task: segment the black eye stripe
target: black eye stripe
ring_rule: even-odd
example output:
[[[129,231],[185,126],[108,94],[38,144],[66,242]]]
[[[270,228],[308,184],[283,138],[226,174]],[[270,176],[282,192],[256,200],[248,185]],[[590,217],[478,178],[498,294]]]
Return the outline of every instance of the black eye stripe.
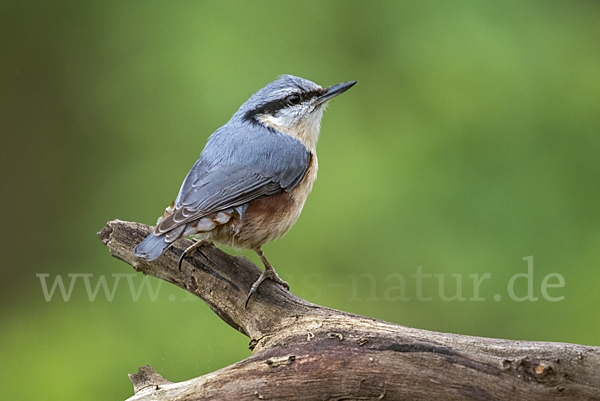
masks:
[[[299,104],[303,102],[319,96],[326,92],[325,88],[320,90],[318,90],[307,92],[296,92],[288,95],[284,98],[265,103],[254,109],[247,112],[244,116],[244,120],[254,122],[256,116],[265,115],[274,115],[281,109]],[[297,96],[300,98],[298,102],[294,103],[289,99],[293,96]]]
[[[254,117],[267,114],[268,115],[274,115],[278,111],[288,106],[288,104],[285,99],[277,99],[279,100],[272,101],[264,104],[256,108],[257,109],[250,110],[246,113],[245,118],[246,120],[250,119],[254,119]]]

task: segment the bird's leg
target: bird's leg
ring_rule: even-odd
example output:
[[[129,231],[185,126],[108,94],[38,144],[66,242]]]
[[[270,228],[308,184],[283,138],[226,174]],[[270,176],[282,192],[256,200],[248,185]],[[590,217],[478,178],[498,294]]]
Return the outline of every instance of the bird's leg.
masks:
[[[245,307],[247,307],[249,300],[251,296],[257,289],[262,282],[266,279],[270,279],[275,282],[279,284],[289,291],[289,287],[288,283],[279,278],[273,267],[271,265],[266,258],[262,250],[259,248],[255,250],[263,263],[265,267],[265,269],[262,273],[258,279],[252,286],[245,303]]]
[[[181,271],[182,263],[183,259],[188,256],[194,250],[200,247],[204,242],[203,240],[199,240],[193,244],[186,249],[184,251],[181,255],[179,259],[179,263],[178,266],[180,271]]]

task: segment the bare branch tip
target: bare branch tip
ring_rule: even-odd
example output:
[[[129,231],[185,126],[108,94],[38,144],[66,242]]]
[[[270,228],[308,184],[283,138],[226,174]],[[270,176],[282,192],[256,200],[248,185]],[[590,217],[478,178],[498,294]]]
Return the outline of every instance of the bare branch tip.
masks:
[[[128,375],[134,386],[134,393],[136,394],[143,389],[151,387],[155,387],[157,390],[160,385],[172,384],[172,382],[168,380],[156,372],[150,365],[147,365],[143,367],[140,366],[137,374],[132,373],[128,374]]]

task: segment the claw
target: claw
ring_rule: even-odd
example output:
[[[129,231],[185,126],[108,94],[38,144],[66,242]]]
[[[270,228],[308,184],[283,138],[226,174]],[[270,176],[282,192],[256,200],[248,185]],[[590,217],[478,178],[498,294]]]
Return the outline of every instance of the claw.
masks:
[[[200,247],[204,242],[203,240],[199,240],[184,250],[179,259],[179,261],[178,265],[179,271],[181,271],[183,259],[188,256],[194,250]]]
[[[247,308],[248,304],[249,301],[251,296],[255,291],[254,286],[249,292],[246,299],[245,304],[245,308]]]
[[[179,259],[178,266],[179,271],[182,271],[182,264],[183,260],[187,255],[187,250],[185,250],[181,255]]]

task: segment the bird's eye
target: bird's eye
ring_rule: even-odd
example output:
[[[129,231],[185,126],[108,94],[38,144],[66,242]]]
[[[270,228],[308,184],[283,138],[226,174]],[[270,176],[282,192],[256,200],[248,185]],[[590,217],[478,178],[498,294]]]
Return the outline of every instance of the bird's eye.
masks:
[[[288,104],[295,105],[299,104],[301,101],[301,96],[298,94],[292,94],[286,97],[286,101]]]

